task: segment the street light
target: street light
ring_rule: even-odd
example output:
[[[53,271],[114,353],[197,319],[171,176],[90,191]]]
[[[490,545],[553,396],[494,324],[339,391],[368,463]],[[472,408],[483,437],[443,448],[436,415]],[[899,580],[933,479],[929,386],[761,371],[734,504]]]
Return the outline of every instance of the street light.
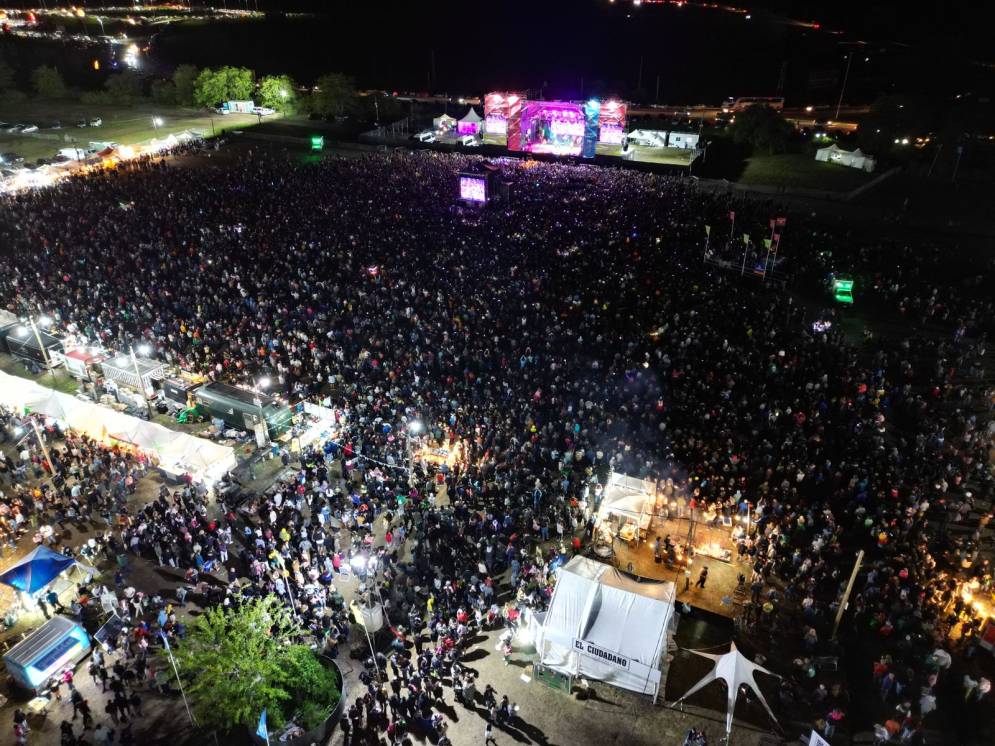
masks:
[[[152,116],[152,124],[155,129],[157,129],[163,126],[164,122],[163,118],[159,116]]]
[[[407,431],[406,444],[406,448],[408,479],[409,485],[413,484],[413,477],[414,479],[412,464],[413,459],[412,436],[418,436],[424,429],[424,424],[419,420],[413,420],[406,424]]]
[[[253,389],[255,394],[254,402],[258,408],[258,415],[262,424],[266,441],[270,440],[269,439],[268,427],[266,423],[262,401],[260,394],[261,390],[268,388],[271,382],[269,378],[264,376],[257,381]]]
[[[42,355],[44,363],[54,380],[55,373],[46,347],[42,339],[38,326],[46,327],[51,325],[52,321],[49,317],[42,315],[36,320],[32,317],[28,316],[28,322],[30,327],[34,334]],[[26,329],[20,336],[26,336]]]
[[[135,353],[135,348],[132,344],[130,347],[130,356],[135,372],[137,379],[137,385],[142,397],[145,402],[149,419],[151,421],[153,417],[152,406],[147,394],[145,385],[140,371]],[[144,355],[148,355],[151,351],[150,345],[145,344],[139,345],[139,352]]]

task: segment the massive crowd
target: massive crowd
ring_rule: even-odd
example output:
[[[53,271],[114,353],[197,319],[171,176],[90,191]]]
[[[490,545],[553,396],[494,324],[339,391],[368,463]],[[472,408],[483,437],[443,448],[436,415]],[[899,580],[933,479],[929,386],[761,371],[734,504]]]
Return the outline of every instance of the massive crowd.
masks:
[[[0,277],[0,303],[15,314],[50,314],[61,330],[117,348],[145,341],[165,360],[222,381],[249,382],[267,374],[289,398],[326,396],[348,413],[347,445],[328,444],[302,454],[294,477],[214,519],[198,494],[162,495],[126,524],[114,541],[163,564],[191,570],[190,581],[211,602],[224,603],[233,588],[211,586],[200,574],[250,578],[242,592],[276,593],[293,605],[328,650],[349,634],[345,610],[333,582],[350,557],[376,557],[366,588],[382,595],[399,642],[390,680],[403,682],[406,694],[377,686],[375,665],[368,691],[347,717],[356,736],[363,727],[395,734],[398,721],[430,720],[437,679],[467,696],[459,644],[475,627],[514,619],[523,605],[541,606],[550,586],[549,559],[587,527],[583,506],[610,470],[681,484],[689,497],[732,513],[744,498],[757,507],[758,529],[740,548],[755,565],[741,632],[797,652],[794,671],[781,688],[782,705],[807,713],[827,736],[849,717],[850,698],[840,676],[824,675],[818,665],[838,652],[828,633],[857,548],[867,552],[844,627],[867,660],[857,679],[879,691],[882,707],[861,707],[896,739],[914,739],[936,706],[958,572],[990,586],[982,535],[991,498],[992,393],[984,364],[993,308],[982,281],[987,267],[957,272],[939,249],[889,241],[791,214],[785,227],[776,282],[760,285],[701,262],[707,224],[715,252],[735,253],[736,241],[722,238],[732,208],[739,228],[760,235],[778,213],[772,205],[701,193],[688,180],[584,166],[502,163],[511,200],[476,210],[455,201],[456,173],[472,164],[465,157],[422,153],[307,162],[251,150],[222,165],[183,167],[143,162],[124,172],[69,181],[43,193],[7,197],[0,204],[0,244],[18,257]],[[434,505],[431,474],[410,481],[404,468],[407,426],[424,421],[432,441],[464,444],[464,462],[445,479],[447,506]],[[832,271],[851,273],[877,315],[901,320],[886,333],[848,339],[841,318],[819,291]],[[129,465],[111,463],[110,497]],[[960,645],[973,646],[974,626],[964,623]],[[379,520],[390,538],[378,545],[371,530]],[[948,568],[950,580],[933,583],[939,568]],[[496,600],[509,581],[511,604]]]

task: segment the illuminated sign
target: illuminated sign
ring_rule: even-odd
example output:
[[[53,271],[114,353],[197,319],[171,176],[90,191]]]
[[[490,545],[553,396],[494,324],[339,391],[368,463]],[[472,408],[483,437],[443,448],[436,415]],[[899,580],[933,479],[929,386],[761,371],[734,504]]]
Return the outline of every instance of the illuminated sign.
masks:
[[[467,175],[460,175],[460,198],[467,201],[478,203],[484,203],[487,201],[486,178]]]

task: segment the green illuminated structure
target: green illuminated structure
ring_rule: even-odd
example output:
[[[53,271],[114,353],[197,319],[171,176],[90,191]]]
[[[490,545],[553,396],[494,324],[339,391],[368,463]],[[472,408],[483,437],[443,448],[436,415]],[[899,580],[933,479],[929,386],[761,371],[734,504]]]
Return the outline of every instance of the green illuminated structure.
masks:
[[[836,301],[845,304],[852,304],[853,300],[852,289],[855,282],[851,279],[838,278],[833,280],[833,293]]]
[[[323,136],[317,135],[313,135],[311,138],[311,151],[319,151],[323,150],[324,144],[324,140]]]

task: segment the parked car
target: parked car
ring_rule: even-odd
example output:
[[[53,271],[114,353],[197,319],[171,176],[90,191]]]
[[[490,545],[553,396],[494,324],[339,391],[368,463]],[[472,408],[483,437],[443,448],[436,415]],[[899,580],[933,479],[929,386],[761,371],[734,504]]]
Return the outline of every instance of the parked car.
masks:
[[[25,125],[21,124],[15,124],[6,128],[7,133],[17,133],[24,129]]]
[[[253,107],[252,113],[259,116],[266,116],[271,115],[277,113],[274,109],[266,107]]]
[[[40,129],[37,125],[28,125],[24,127],[21,131],[23,133],[31,133],[36,132]]]
[[[102,119],[98,117],[96,118],[92,118],[89,122],[89,127],[98,127],[102,126]]]
[[[435,142],[436,140],[435,134],[431,131],[424,131],[414,135],[412,138],[420,142]]]

